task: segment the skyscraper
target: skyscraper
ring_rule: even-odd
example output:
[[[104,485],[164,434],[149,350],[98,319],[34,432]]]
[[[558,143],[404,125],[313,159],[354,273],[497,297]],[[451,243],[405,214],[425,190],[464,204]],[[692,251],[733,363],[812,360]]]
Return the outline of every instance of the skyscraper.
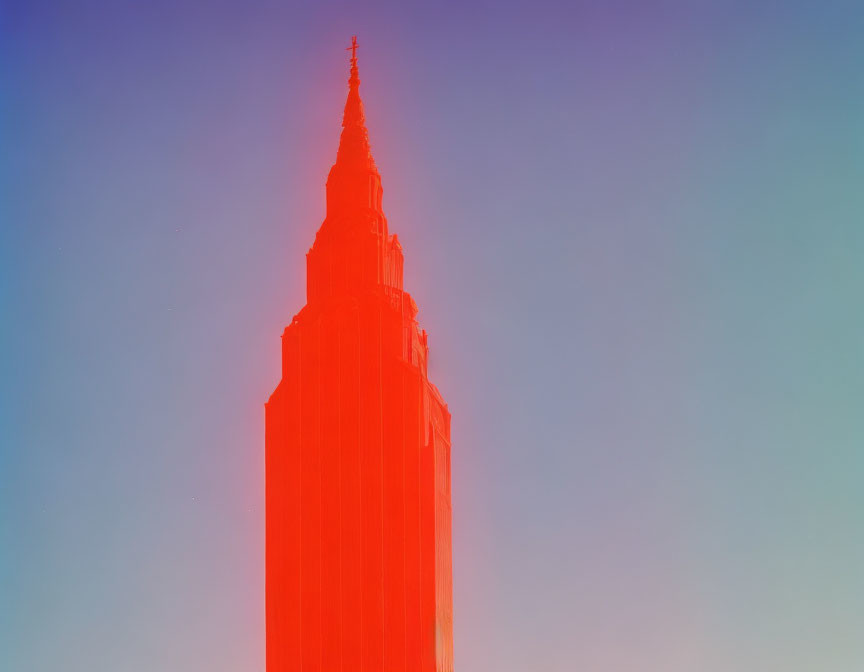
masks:
[[[266,404],[266,656],[268,672],[436,672],[453,670],[450,465],[450,415],[443,399],[427,376],[428,336],[417,326],[417,305],[403,287],[403,253],[397,237],[390,234],[382,208],[382,182],[371,153],[359,88],[356,38],[352,41],[349,84],[337,157],[326,182],[326,216],[307,255],[307,302],[282,335],[282,379]]]

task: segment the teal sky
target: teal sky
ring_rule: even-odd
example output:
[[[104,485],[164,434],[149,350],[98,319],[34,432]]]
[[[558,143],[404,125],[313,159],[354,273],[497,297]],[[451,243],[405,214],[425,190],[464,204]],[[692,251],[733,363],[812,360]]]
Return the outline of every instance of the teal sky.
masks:
[[[864,668],[864,194],[864,7],[855,2],[438,2],[45,2],[0,1],[0,668],[9,671],[263,672],[263,404],[279,377],[279,334],[304,301],[305,255],[324,214],[324,181],[336,150],[351,34],[359,34],[361,88],[390,227],[406,249],[406,280],[430,337],[430,372],[453,412],[455,659],[458,670],[507,672],[858,672]]]

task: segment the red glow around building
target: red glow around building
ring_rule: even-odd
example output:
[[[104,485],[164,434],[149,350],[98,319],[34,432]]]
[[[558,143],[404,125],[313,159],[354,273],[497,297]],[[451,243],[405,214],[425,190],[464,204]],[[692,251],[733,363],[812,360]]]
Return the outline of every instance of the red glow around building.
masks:
[[[355,40],[353,44],[348,93],[336,161],[327,178],[327,214],[307,255],[307,302],[282,335],[282,379],[266,404],[266,659],[267,672],[439,672],[453,669],[450,462],[450,412],[427,376],[428,336],[418,328],[416,303],[403,288],[403,252],[396,235],[390,235],[383,211],[381,179],[372,157],[360,94]]]

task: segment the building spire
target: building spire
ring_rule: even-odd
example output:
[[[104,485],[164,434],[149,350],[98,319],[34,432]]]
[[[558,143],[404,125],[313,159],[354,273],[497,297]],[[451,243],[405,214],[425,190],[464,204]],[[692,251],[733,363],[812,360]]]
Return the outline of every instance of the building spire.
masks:
[[[377,172],[371,152],[362,101],[359,92],[360,79],[357,63],[357,53],[358,46],[356,34],[352,39],[352,43],[346,50],[351,51],[349,85],[349,90],[344,110],[342,124],[343,128],[335,165],[370,170]]]

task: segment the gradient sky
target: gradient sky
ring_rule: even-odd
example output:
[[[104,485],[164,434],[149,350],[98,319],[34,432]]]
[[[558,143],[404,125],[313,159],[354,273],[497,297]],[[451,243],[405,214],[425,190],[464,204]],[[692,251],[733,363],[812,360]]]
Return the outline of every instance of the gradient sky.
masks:
[[[430,335],[431,373],[453,411],[455,658],[461,672],[860,672],[864,667],[864,60],[864,7],[859,2],[797,1],[329,3],[3,0],[0,4],[0,572],[0,668],[12,672],[263,672],[263,404],[278,380],[280,332],[304,303],[305,253],[324,214],[324,182],[337,146],[350,34],[359,34],[362,90],[390,226],[406,248],[406,281]]]

